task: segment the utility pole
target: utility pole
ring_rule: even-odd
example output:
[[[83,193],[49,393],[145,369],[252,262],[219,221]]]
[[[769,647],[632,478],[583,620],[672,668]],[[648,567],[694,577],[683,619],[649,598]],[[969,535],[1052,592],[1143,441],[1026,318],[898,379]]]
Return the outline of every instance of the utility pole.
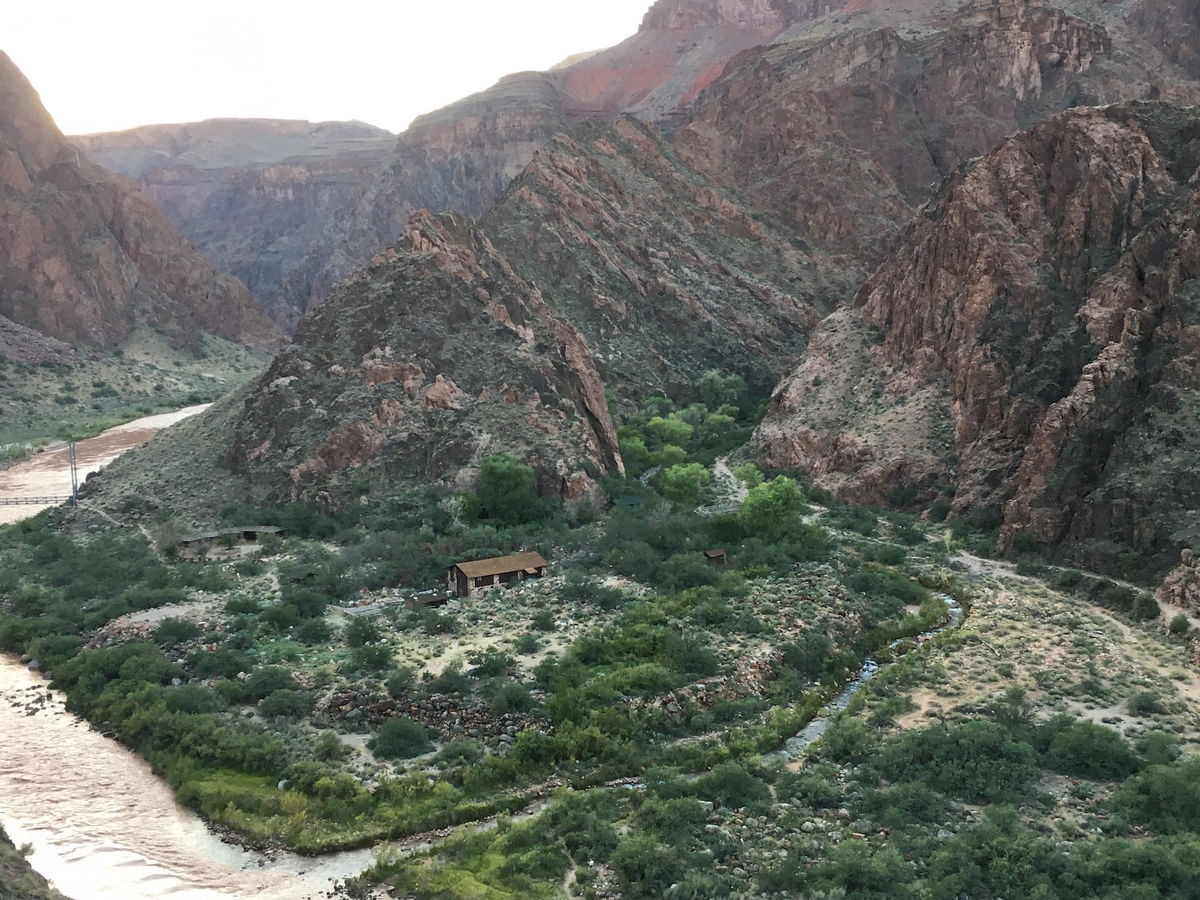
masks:
[[[76,445],[73,441],[68,443],[68,456],[70,471],[71,484],[72,488],[71,493],[71,506],[77,506],[78,477],[76,453]]]

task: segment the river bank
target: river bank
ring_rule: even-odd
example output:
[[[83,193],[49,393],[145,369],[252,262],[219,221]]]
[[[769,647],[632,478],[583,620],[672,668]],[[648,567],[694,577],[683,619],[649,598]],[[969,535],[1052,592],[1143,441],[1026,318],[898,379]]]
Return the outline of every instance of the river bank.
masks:
[[[328,896],[336,881],[356,875],[371,863],[372,853],[366,850],[315,858],[288,853],[258,854],[220,840],[193,812],[178,806],[168,786],[153,774],[148,763],[66,711],[62,696],[48,688],[44,680],[10,657],[0,657],[0,734],[4,735],[5,752],[0,755],[0,819],[15,845],[32,845],[31,866],[68,896],[81,900],[122,900],[167,897],[177,900],[224,900],[253,897],[262,900],[302,900]]]
[[[98,471],[124,453],[148,440],[163,429],[205,411],[211,404],[201,404],[166,413],[143,417],[111,428],[94,437],[76,444],[78,476],[81,483],[91,472]],[[67,444],[59,444],[0,472],[0,498],[50,497],[69,496],[71,487]],[[13,523],[33,516],[54,504],[0,505],[0,525]]]

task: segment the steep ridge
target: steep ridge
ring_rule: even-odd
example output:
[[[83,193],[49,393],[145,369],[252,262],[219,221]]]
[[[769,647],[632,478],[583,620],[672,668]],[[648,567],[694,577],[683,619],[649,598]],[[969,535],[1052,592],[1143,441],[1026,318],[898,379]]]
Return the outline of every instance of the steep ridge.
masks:
[[[877,264],[902,225],[958,163],[991,150],[1002,138],[1051,114],[1071,107],[1153,97],[1195,103],[1200,92],[1186,74],[1123,38],[1117,44],[1103,25],[1025,0],[981,0],[942,18],[878,28],[855,27],[853,18],[835,29],[827,27],[741,56],[722,79],[701,97],[675,143],[693,165],[731,180],[758,206],[775,212],[797,227],[806,240],[821,248],[850,256],[852,264]]]
[[[128,182],[89,162],[63,138],[26,79],[7,57],[0,53],[0,315],[49,336],[75,344],[111,346],[129,335],[138,324],[148,324],[182,348],[194,347],[203,332],[245,343],[264,344],[275,339],[277,333],[243,284],[219,272],[173,228],[160,211]]]
[[[835,300],[852,296],[853,286],[844,282],[839,267],[805,247],[767,217],[758,216],[734,194],[682,164],[657,128],[627,117],[612,124],[591,123],[554,139],[544,148],[479,224],[524,277],[540,286],[551,304],[589,339],[606,382],[622,396],[644,396],[665,391],[674,396],[689,396],[705,370],[715,368],[738,372],[761,391],[768,391],[794,362],[810,330]]]
[[[647,14],[637,34],[617,46],[546,73],[519,73],[506,77],[490,89],[420,118],[399,138],[391,161],[344,217],[332,249],[320,247],[290,277],[286,292],[301,311],[320,301],[334,284],[361,262],[393,240],[417,209],[453,210],[472,215],[482,214],[531,160],[535,151],[557,133],[587,119],[610,119],[625,111],[652,122],[678,118],[700,91],[719,77],[728,61],[745,49],[771,41],[798,18],[817,14],[817,0],[658,0]]]
[[[309,122],[252,119],[240,120],[219,119],[189,124],[148,126],[121,132],[77,136],[70,139],[92,159],[111,170],[136,180],[142,192],[154,200],[183,234],[224,271],[236,276],[260,299],[274,318],[290,331],[295,325],[295,309],[282,297],[285,276],[330,234],[339,214],[356,199],[389,157],[396,137],[388,131],[358,122]]]
[[[537,288],[521,279],[488,239],[460,216],[416,215],[398,244],[338,288],[331,300],[303,322],[294,342],[234,404],[236,419],[225,463],[230,471],[247,479],[257,495],[338,501],[375,490],[380,483],[451,476],[489,452],[516,451],[536,469],[542,492],[570,499],[584,493],[598,476],[623,469],[601,379],[583,336],[545,303]]]
[[[905,232],[897,247],[859,292],[854,308],[837,312],[819,328],[804,362],[778,390],[757,438],[763,460],[774,466],[806,468],[845,497],[878,501],[898,486],[947,491],[956,510],[1001,522],[1004,541],[1024,532],[1047,544],[1065,544],[1074,557],[1095,566],[1111,566],[1120,546],[1143,553],[1149,567],[1164,568],[1200,538],[1200,479],[1195,465],[1200,445],[1200,323],[1198,300],[1200,206],[1193,181],[1200,159],[1200,114],[1164,104],[1136,103],[1066,112],[1006,141],[983,159],[960,168]]]
[[[260,379],[198,423],[114,465],[102,480],[120,489],[172,498],[184,489],[202,494],[232,478],[256,498],[299,497],[333,503],[418,481],[455,480],[487,453],[512,450],[534,465],[544,494],[575,498],[601,474],[621,468],[607,397],[626,402],[658,393],[692,394],[707,368],[735,370],[764,391],[795,363],[810,330],[839,297],[851,296],[836,267],[743,206],[735,196],[682,165],[655,127],[626,117],[615,123],[589,123],[545,146],[476,227],[457,215],[415,214],[399,244],[380,255],[302,321],[294,342]]]

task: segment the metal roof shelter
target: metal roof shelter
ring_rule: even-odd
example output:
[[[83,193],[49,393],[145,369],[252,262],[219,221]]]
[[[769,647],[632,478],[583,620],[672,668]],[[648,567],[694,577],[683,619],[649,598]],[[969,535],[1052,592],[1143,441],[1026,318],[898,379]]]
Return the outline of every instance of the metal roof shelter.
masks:
[[[549,564],[539,553],[526,551],[508,556],[458,563],[450,567],[448,575],[450,586],[460,597],[468,596],[475,590],[491,587],[497,584],[508,584],[516,581],[543,576]]]

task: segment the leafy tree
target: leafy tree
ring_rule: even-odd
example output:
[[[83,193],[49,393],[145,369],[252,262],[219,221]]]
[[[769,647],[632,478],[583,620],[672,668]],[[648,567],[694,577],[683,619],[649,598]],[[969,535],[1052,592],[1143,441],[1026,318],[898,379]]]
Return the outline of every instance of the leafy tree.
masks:
[[[618,877],[624,896],[635,898],[660,898],[666,895],[668,888],[678,880],[683,870],[677,855],[656,840],[652,835],[640,832],[633,832],[621,840],[613,854],[612,866]]]
[[[529,523],[545,518],[549,510],[548,504],[537,495],[534,489],[534,471],[513,455],[505,453],[488,456],[481,462],[477,492],[484,516],[503,524],[514,525]]]
[[[673,445],[682,447],[690,441],[694,432],[693,426],[674,415],[672,416],[665,418],[658,416],[651,418],[644,427],[645,433],[654,440],[657,445]]]
[[[1085,778],[1104,780],[1120,780],[1137,771],[1140,766],[1140,760],[1121,735],[1112,729],[1086,721],[1080,721],[1060,731],[1052,740],[1047,758],[1049,766],[1059,772]]]
[[[748,533],[762,535],[769,538],[776,538],[788,533],[796,522],[797,515],[804,507],[804,496],[796,482],[785,476],[778,476],[774,480],[759,485],[751,489],[742,505],[739,516]]]
[[[763,483],[764,477],[758,466],[751,462],[749,462],[736,467],[733,471],[735,476],[748,488],[753,488]]]
[[[383,723],[370,743],[370,748],[376,755],[389,759],[407,759],[432,750],[428,729],[409,718],[392,718]]]
[[[352,648],[356,648],[379,641],[382,637],[382,633],[376,623],[366,618],[355,617],[345,626],[344,637],[347,645]]]
[[[737,375],[725,375],[716,370],[708,370],[702,376],[700,382],[700,391],[702,399],[709,409],[716,410],[726,404],[736,404],[743,399],[747,391],[747,385],[743,378]]]
[[[705,467],[697,463],[670,466],[664,473],[662,493],[668,499],[681,505],[694,506],[699,502],[702,487],[710,481],[710,474]]]

